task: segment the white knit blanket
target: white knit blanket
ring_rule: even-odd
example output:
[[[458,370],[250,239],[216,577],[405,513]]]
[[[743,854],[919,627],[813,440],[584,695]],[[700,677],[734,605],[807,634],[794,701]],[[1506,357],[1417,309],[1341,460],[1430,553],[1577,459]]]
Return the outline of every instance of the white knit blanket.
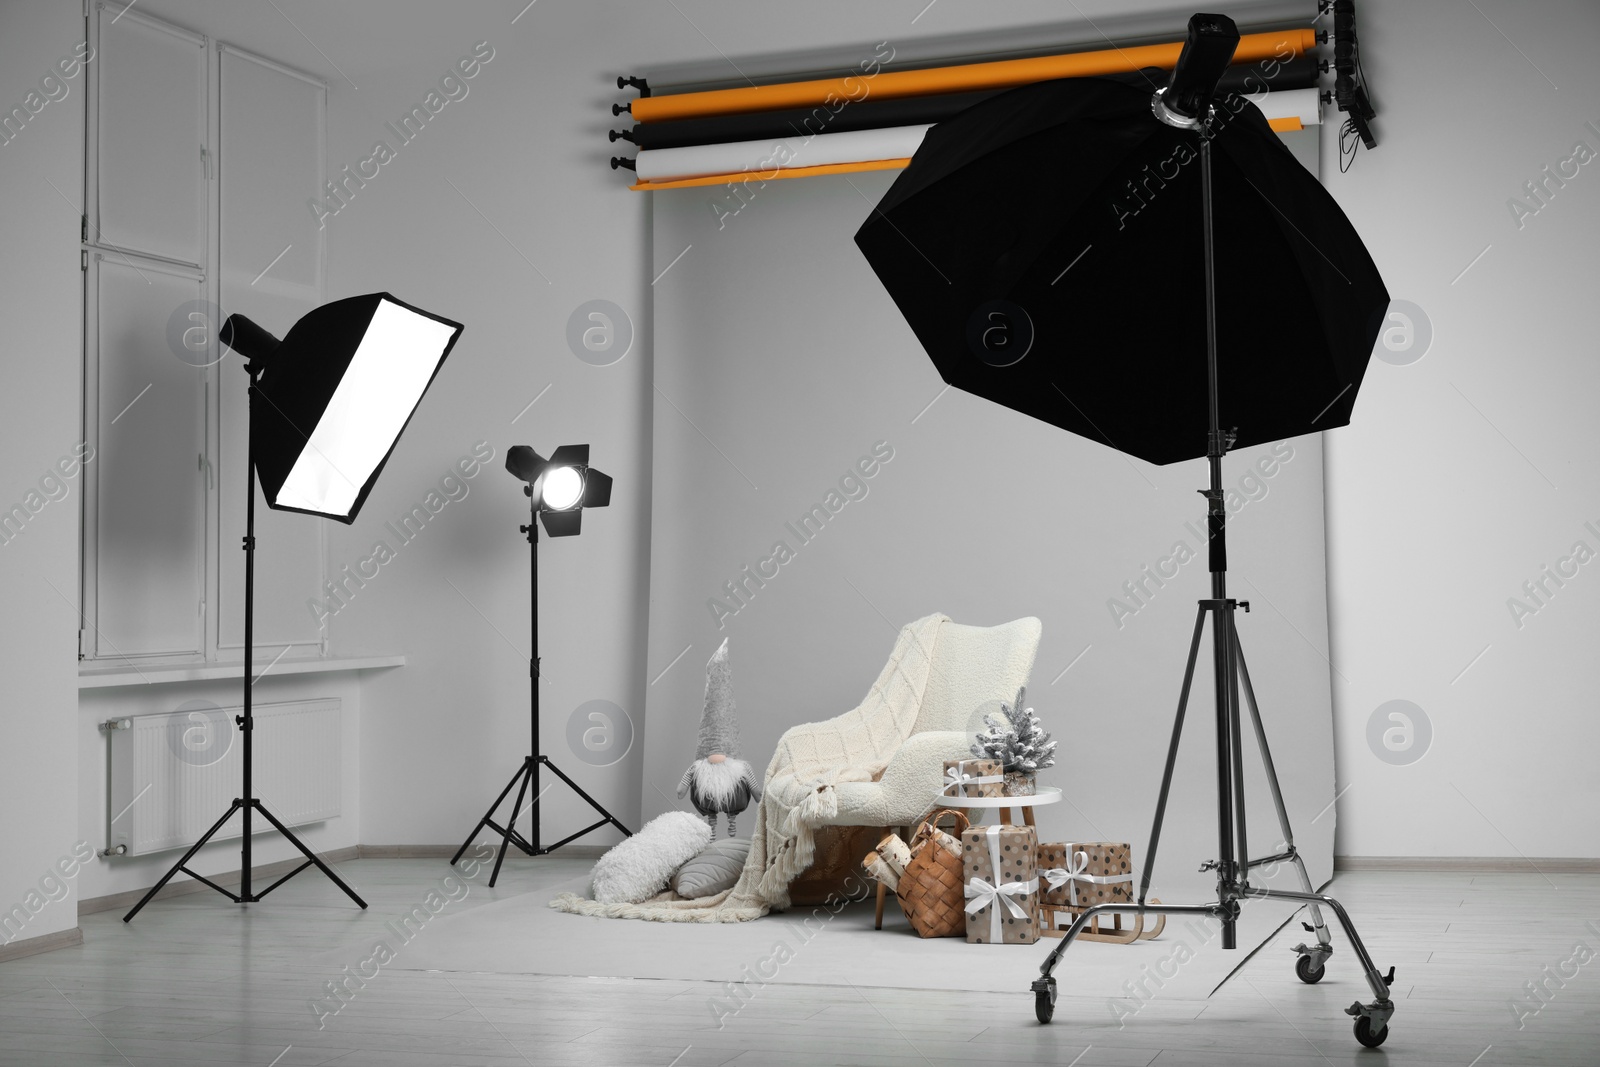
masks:
[[[726,893],[689,901],[667,892],[641,904],[602,904],[567,892],[550,901],[549,907],[578,914],[675,922],[733,922],[750,920],[789,906],[788,886],[815,860],[815,829],[838,813],[837,784],[876,780],[914,728],[929,680],[939,628],[950,620],[940,613],[909,624],[901,630],[890,659],[859,707],[832,719],[793,727],[782,736],[765,773],[763,796],[758,803],[752,847],[738,883]]]

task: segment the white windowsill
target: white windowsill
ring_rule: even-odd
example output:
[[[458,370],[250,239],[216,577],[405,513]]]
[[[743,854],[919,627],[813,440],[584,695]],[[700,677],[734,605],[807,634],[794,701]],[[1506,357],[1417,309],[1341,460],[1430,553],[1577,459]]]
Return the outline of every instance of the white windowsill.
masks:
[[[125,662],[111,664],[86,662],[79,665],[78,685],[80,689],[242,678],[243,660],[236,662],[221,662],[154,665],[131,665]],[[301,674],[384,669],[404,666],[406,661],[403,654],[319,659],[282,659],[266,671],[270,660],[262,659],[256,667],[258,678]]]

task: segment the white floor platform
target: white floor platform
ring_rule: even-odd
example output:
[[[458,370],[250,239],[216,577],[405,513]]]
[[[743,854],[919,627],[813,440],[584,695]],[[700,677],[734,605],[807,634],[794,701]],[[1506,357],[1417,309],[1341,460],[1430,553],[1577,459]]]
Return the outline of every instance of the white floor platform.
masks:
[[[1116,987],[1173,954],[1182,926],[1138,947],[1076,945],[1058,972],[1063,991],[1053,1026],[1038,1026],[1027,985],[1045,948],[921,944],[895,928],[872,932],[869,907],[845,911],[801,945],[792,920],[758,922],[723,931],[549,915],[580,926],[583,937],[527,935],[548,928],[542,902],[588,867],[584,859],[509,860],[496,890],[475,881],[405,944],[389,925],[420,904],[448,870],[439,860],[362,860],[340,868],[373,905],[361,913],[312,871],[300,875],[264,903],[242,909],[208,893],[154,903],[129,926],[114,912],[83,917],[85,945],[0,964],[0,1067],[198,1067],[206,1065],[385,1067],[563,1067],[567,1065],[972,1067],[983,1064],[1260,1065],[1589,1066],[1600,1063],[1600,960],[1574,951],[1579,942],[1600,954],[1600,875],[1342,873],[1330,890],[1345,901],[1381,966],[1398,966],[1392,1036],[1381,1050],[1361,1050],[1341,1009],[1367,993],[1339,936],[1326,979],[1312,987],[1295,980],[1289,947],[1305,935],[1292,923],[1212,996],[1204,978],[1221,966],[1205,953],[1147,998]],[[348,969],[372,974],[336,1012],[325,985]],[[379,938],[391,943],[393,961],[363,966]],[[747,966],[756,978],[739,998],[726,985]],[[772,943],[786,938],[793,955],[771,972]],[[685,947],[695,932],[722,939],[703,950]],[[1529,1000],[1526,982],[1546,982],[1544,1002]],[[673,976],[617,978],[612,973]]]

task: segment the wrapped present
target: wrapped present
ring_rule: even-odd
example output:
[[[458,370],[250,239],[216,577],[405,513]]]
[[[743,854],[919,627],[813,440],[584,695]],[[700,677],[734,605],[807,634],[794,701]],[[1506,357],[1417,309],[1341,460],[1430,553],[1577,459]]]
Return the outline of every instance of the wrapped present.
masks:
[[[943,795],[949,797],[974,797],[989,798],[1002,796],[1004,779],[1003,766],[999,760],[984,758],[966,758],[944,761]]]
[[[1094,843],[1041,843],[1037,850],[1042,903],[1052,907],[1081,908],[1104,903],[1133,902],[1131,849],[1128,843],[1098,842]]]
[[[1040,927],[1042,936],[1060,936],[1090,905],[1133,903],[1131,849],[1127,843],[1043,843],[1039,845]],[[1133,927],[1124,930],[1122,913],[1096,916],[1078,936],[1083,940],[1129,943],[1142,937],[1153,937],[1160,933],[1164,920],[1148,933],[1143,932],[1142,915],[1135,915]]]
[[[1032,944],[1039,939],[1038,906],[1037,838],[1033,827],[996,824],[969,828],[962,833],[964,895],[966,899],[966,940],[970,943],[1009,944]]]

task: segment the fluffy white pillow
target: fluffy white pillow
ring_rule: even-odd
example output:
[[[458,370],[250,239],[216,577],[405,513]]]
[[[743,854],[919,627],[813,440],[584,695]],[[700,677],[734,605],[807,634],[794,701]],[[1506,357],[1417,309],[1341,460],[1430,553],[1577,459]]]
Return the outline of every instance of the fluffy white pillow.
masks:
[[[637,833],[615,846],[601,857],[592,871],[593,898],[600,903],[641,903],[660,893],[667,885],[676,870],[699,853],[711,841],[712,829],[702,818],[690,813],[676,810],[667,812],[650,821]]]
[[[751,843],[749,839],[726,838],[712,841],[703,851],[683,865],[672,878],[673,892],[686,899],[696,899],[730,889],[735,885],[746,863]]]

